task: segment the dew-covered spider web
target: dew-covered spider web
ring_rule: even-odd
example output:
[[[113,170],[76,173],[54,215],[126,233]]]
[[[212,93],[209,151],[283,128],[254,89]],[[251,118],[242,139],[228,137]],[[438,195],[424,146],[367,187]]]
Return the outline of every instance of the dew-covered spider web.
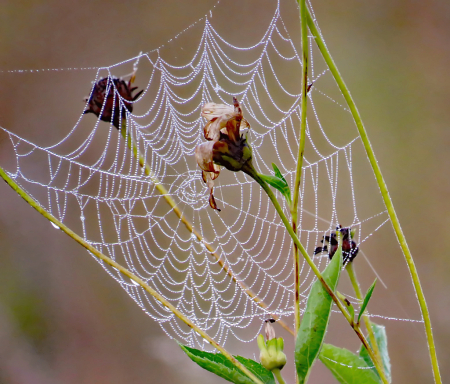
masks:
[[[230,336],[245,341],[252,341],[260,330],[264,319],[275,316],[293,328],[293,264],[290,238],[263,190],[245,174],[222,170],[215,186],[215,197],[221,213],[211,209],[208,202],[209,192],[194,158],[194,148],[203,141],[204,120],[200,115],[201,106],[208,102],[230,104],[236,95],[251,127],[247,134],[253,150],[253,163],[259,172],[272,175],[272,163],[276,163],[292,188],[294,181],[299,138],[301,66],[298,19],[295,6],[286,11],[283,3],[272,3],[269,17],[251,17],[257,2],[248,1],[242,12],[234,12],[231,1],[222,0],[203,17],[159,47],[142,47],[146,52],[114,65],[98,68],[92,83],[109,77],[108,87],[115,91],[113,77],[122,77],[127,83],[134,72],[136,77],[133,85],[145,90],[133,104],[133,111],[124,114],[121,127],[130,137],[131,149],[117,128],[91,114],[83,114],[87,103],[74,106],[79,112],[79,119],[57,129],[66,133],[57,143],[38,144],[24,133],[19,135],[3,127],[13,146],[16,163],[8,174],[47,210],[100,251],[128,269],[156,290],[222,345]],[[360,251],[356,261],[366,266],[374,256],[369,250],[377,237],[394,239],[390,223],[362,144],[344,100],[313,41],[309,38],[310,67],[307,132],[298,226],[301,241],[321,271],[329,261],[326,253],[312,255],[323,237],[340,225],[353,228]],[[135,302],[171,336],[188,345],[205,347],[203,340],[138,285],[109,266],[100,262],[109,275],[116,280]],[[307,265],[301,264],[301,298],[303,307],[314,277]],[[398,313],[371,313],[385,319],[408,317]],[[281,194],[276,194],[288,216],[289,209]],[[176,214],[166,198],[172,199],[183,218]],[[358,303],[349,287],[346,293],[353,302]],[[87,83],[86,94],[93,85]]]

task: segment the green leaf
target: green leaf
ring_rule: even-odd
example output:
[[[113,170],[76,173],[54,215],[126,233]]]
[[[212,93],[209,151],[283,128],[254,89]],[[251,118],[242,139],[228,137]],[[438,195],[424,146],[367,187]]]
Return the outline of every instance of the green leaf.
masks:
[[[289,204],[291,203],[291,199],[290,190],[289,186],[286,180],[281,173],[277,166],[273,163],[272,164],[274,171],[275,175],[276,176],[259,174],[259,175],[263,180],[276,189],[281,192],[284,197],[285,197]]]
[[[324,288],[319,280],[314,282],[309,294],[306,307],[297,337],[295,352],[295,360],[299,383],[304,383],[308,376],[312,366],[319,353],[326,331],[331,311],[332,303],[332,299]],[[330,263],[324,271],[322,275],[324,279],[333,291],[335,291],[339,278],[342,267],[342,249],[339,248]]]
[[[387,378],[388,382],[391,382],[391,367],[390,360],[388,352],[387,343],[387,337],[385,327],[371,322],[372,327],[374,334],[378,347],[380,354],[386,378]],[[362,345],[359,354],[366,362],[369,366],[373,367],[373,371],[378,374],[365,347]],[[371,344],[370,341],[369,339],[369,344]]]
[[[368,290],[364,298],[363,303],[361,307],[360,312],[358,316],[358,324],[360,321],[360,319],[366,308],[374,290],[377,279],[375,279],[375,280],[371,286]]]
[[[283,180],[287,185],[287,183],[284,177],[279,169],[275,163],[272,163],[272,166],[274,170],[275,176],[276,176]]]
[[[350,351],[344,348],[339,348],[329,344],[324,344],[320,353],[319,358],[332,373],[337,380],[342,384],[380,384],[381,380],[380,379],[367,364],[363,358],[356,355]]]
[[[188,356],[193,361],[203,368],[235,384],[253,384],[255,383],[236,367],[224,356],[220,353],[211,353],[192,348],[179,344],[182,349]],[[272,372],[263,367],[262,365],[250,359],[239,356],[233,356],[253,373],[265,384],[275,384],[275,381]]]
[[[286,180],[275,163],[272,163],[272,166],[274,170],[275,176],[279,178],[284,181],[285,185],[287,186],[287,190],[285,196],[289,203],[291,202],[291,198],[290,189]]]

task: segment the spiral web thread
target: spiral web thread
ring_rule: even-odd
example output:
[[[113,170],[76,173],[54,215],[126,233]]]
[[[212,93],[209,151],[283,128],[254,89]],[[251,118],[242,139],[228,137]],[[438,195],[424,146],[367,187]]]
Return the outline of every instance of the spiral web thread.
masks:
[[[134,105],[134,112],[126,115],[126,128],[152,173],[147,175],[115,127],[80,112],[80,118],[61,141],[51,146],[39,146],[5,129],[14,147],[17,168],[8,174],[51,213],[83,236],[86,241],[127,268],[160,293],[222,345],[230,335],[242,341],[252,341],[260,330],[263,320],[274,315],[292,324],[293,284],[291,241],[271,204],[259,186],[245,175],[224,170],[216,181],[215,196],[222,213],[209,208],[207,189],[193,155],[195,147],[202,142],[204,121],[200,116],[201,105],[211,101],[230,104],[233,96],[237,97],[251,126],[248,137],[253,149],[253,163],[260,173],[271,174],[274,161],[292,187],[294,179],[298,145],[301,59],[296,44],[291,38],[278,3],[264,31],[245,47],[225,39],[215,27],[215,21],[220,21],[219,5],[224,8],[229,4],[224,0],[205,16],[163,46],[116,65],[98,69],[95,81],[107,76],[126,74],[139,63],[136,84],[145,91]],[[378,193],[371,208],[357,209],[357,199],[365,190],[366,181],[355,176],[353,159],[356,152],[358,174],[372,174],[350,116],[311,38],[310,59],[311,65],[307,137],[299,212],[299,231],[302,243],[311,255],[323,236],[340,224],[356,229],[356,240],[360,247],[389,221]],[[185,326],[140,287],[111,267],[101,264],[104,268],[151,318],[157,321],[170,336],[192,346],[206,347],[199,335]],[[155,187],[155,176],[166,189],[184,216],[202,236],[204,243],[187,230]],[[173,64],[173,47],[180,38],[198,39],[197,47],[184,64]],[[303,306],[314,278],[306,264],[301,267],[301,297]],[[260,307],[229,274],[256,294],[268,308]],[[324,108],[339,121],[346,120],[345,126],[319,118]],[[209,243],[228,270],[228,274],[206,248],[204,242]],[[321,270],[327,264],[328,256],[319,254],[313,258]],[[44,173],[33,172],[33,164],[48,164]],[[249,20],[242,30],[253,31]]]

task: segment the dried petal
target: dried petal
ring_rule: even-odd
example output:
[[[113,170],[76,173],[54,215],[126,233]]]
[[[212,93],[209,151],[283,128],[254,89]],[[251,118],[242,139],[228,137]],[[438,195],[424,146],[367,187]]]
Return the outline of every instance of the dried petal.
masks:
[[[202,170],[202,177],[203,181],[207,184],[210,190],[210,194],[209,203],[212,208],[221,211],[217,207],[213,194],[214,180],[219,176],[220,170],[220,166],[213,163],[213,147],[215,143],[214,141],[210,141],[198,145],[195,149],[195,156],[198,164]]]
[[[244,118],[243,117],[240,124],[240,128],[241,130],[246,129],[250,129],[250,125],[246,119]]]
[[[210,196],[209,201],[210,207],[220,212],[222,210],[218,208],[216,204],[215,199],[213,195],[213,188],[211,188],[210,191]]]
[[[221,211],[217,206],[214,197],[213,192],[214,182],[213,180],[218,177],[218,173],[216,174],[213,172],[202,171],[202,176],[203,180],[207,185],[210,190],[209,205],[210,203],[211,208],[212,208],[216,210]]]
[[[202,171],[202,180],[207,184],[208,188],[213,188],[214,184],[214,181],[218,176],[220,174],[212,172]]]
[[[196,160],[198,164],[203,171],[211,172],[217,174],[217,176],[211,178],[213,180],[216,178],[220,172],[220,165],[214,164],[213,159],[213,147],[215,143],[214,141],[210,141],[203,143],[199,144],[195,149],[195,154]]]
[[[228,105],[212,103],[205,104],[202,109],[202,116],[205,117],[208,121],[204,128],[204,135],[207,140],[212,140],[217,141],[220,137],[220,131],[225,134],[229,135],[231,140],[237,140],[239,137],[239,129],[249,129],[250,127],[249,123],[244,118],[239,103],[235,97],[233,99],[234,107]]]
[[[210,121],[216,118],[223,116],[227,119],[228,119],[232,117],[234,113],[234,109],[232,106],[223,104],[218,104],[210,102],[211,103],[206,103],[202,108],[202,110],[201,115],[209,121]]]
[[[224,130],[225,132],[222,133],[228,134],[225,128],[229,120],[229,118],[227,115],[223,115],[216,118],[215,118],[207,123],[204,128],[204,133],[205,139],[209,140],[218,141],[220,138],[220,132]]]
[[[230,118],[227,122],[226,127],[228,135],[231,141],[232,141],[236,142],[240,137],[240,128],[241,122],[243,118],[242,110],[239,103],[236,98],[237,97],[233,97],[234,111],[232,118]]]
[[[265,329],[266,339],[268,341],[275,338],[276,337],[274,328],[273,327],[271,324],[271,321],[266,321],[265,325]]]

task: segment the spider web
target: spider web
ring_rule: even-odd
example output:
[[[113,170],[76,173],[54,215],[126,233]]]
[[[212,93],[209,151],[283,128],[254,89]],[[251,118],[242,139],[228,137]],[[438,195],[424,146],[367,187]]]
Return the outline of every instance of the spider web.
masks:
[[[236,14],[231,31],[228,22],[221,17],[230,3],[222,0],[206,15],[162,46],[120,63],[98,69],[94,82],[106,77],[123,76],[138,68],[135,84],[145,91],[134,103],[133,113],[126,114],[126,129],[151,171],[148,176],[117,128],[80,111],[79,118],[62,140],[47,146],[39,145],[4,128],[13,146],[17,166],[8,174],[51,213],[78,233],[89,243],[134,273],[162,295],[222,345],[230,335],[242,341],[252,341],[259,331],[263,320],[274,314],[291,325],[293,317],[293,267],[290,238],[263,190],[246,175],[223,170],[215,185],[215,197],[221,213],[212,210],[208,203],[209,194],[193,155],[195,147],[202,142],[204,121],[200,116],[201,105],[211,101],[228,104],[236,95],[251,126],[248,137],[253,149],[253,163],[259,172],[270,175],[274,161],[292,187],[294,180],[299,138],[301,60],[297,41],[290,36],[298,36],[298,24],[288,25],[279,2],[273,5],[273,12],[265,24],[247,14]],[[356,229],[356,240],[362,250],[359,258],[363,258],[365,246],[389,220],[351,116],[311,37],[310,40],[310,84],[307,135],[299,212],[299,237],[311,256],[323,236],[340,224]],[[202,339],[131,280],[123,276],[116,270],[100,262],[104,268],[148,315],[159,323],[169,335],[189,345],[205,347]],[[200,235],[201,241],[187,229],[155,186],[156,178],[185,217]],[[303,264],[301,270],[301,297],[303,306],[314,278],[307,265]],[[313,259],[322,271],[328,260],[328,256],[318,254]],[[179,58],[176,46],[191,46],[190,52]],[[266,304],[264,308],[248,295],[248,289]],[[36,165],[45,166],[45,173],[35,173]],[[289,207],[283,201],[283,208],[288,215]]]

